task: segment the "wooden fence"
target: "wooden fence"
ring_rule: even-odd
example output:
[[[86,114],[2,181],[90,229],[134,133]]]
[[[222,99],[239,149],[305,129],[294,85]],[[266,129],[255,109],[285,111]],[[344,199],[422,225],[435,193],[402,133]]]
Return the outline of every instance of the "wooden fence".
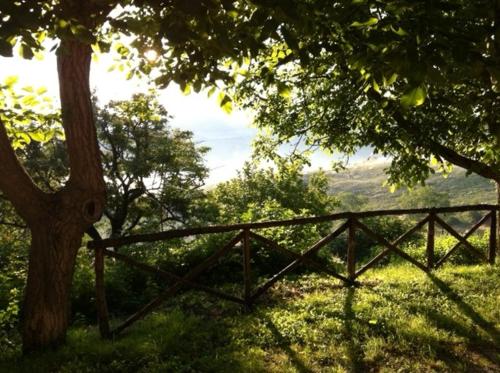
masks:
[[[496,205],[473,205],[441,208],[384,210],[383,211],[347,212],[318,217],[300,218],[288,220],[212,226],[187,229],[173,230],[157,233],[131,236],[113,239],[95,240],[88,243],[88,248],[95,251],[96,298],[100,333],[104,338],[116,335],[149,313],[175,294],[182,288],[190,288],[199,290],[220,298],[240,304],[248,309],[263,294],[279,280],[299,266],[304,265],[327,274],[349,285],[357,284],[356,279],[391,253],[399,256],[426,272],[442,265],[459,247],[463,247],[485,262],[494,263],[497,249],[497,212],[500,208]],[[114,329],[110,331],[110,326],[104,286],[104,256],[114,258],[136,268],[159,276],[174,283],[161,292],[159,296],[144,306]],[[237,232],[234,236],[220,249],[182,276],[150,266],[111,249],[130,244],[161,241],[171,239],[224,232]],[[239,297],[225,293],[196,282],[197,278],[208,270],[241,242],[243,264],[243,294]],[[339,227],[300,253],[295,252],[256,232],[258,229],[324,223],[328,222],[342,222]],[[256,288],[252,287],[251,259],[253,254],[250,245],[251,239],[272,250],[276,250],[290,257],[291,262],[272,276],[263,284]],[[416,225],[392,242],[360,221],[364,218],[402,215],[426,215]],[[347,230],[347,255],[345,273],[339,273],[325,266],[314,259],[315,254],[326,245],[330,243]],[[357,269],[356,240],[355,232],[362,231],[385,249],[361,267]],[[463,235],[459,233],[441,218],[439,214],[464,212],[483,211],[487,213]],[[426,263],[422,263],[400,249],[400,243],[427,225]],[[437,258],[434,251],[436,224],[459,241],[443,257]],[[486,223],[489,223],[489,246],[488,253],[484,253],[467,240],[470,236]]]

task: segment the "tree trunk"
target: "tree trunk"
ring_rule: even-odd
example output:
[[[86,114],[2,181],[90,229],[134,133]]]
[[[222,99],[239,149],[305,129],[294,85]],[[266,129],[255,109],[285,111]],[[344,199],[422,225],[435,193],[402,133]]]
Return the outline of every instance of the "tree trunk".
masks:
[[[70,292],[76,256],[83,234],[82,230],[73,218],[61,219],[65,214],[69,217],[74,216],[74,210],[61,209],[57,217],[47,216],[36,226],[31,227],[32,240],[29,261],[28,279],[25,294],[23,321],[23,349],[25,353],[51,347],[55,347],[64,342],[70,314]],[[61,207],[55,202],[53,209]]]
[[[6,126],[0,117],[0,189],[31,230],[31,242],[27,283],[23,308],[23,350],[27,352],[55,346],[64,341],[69,319],[69,298],[76,255],[85,231],[101,217],[105,200],[105,186],[96,133],[89,83],[91,48],[88,43],[68,35],[62,39],[57,52],[57,64],[59,83],[62,119],[69,159],[70,174],[67,184],[56,193],[45,193],[35,184],[19,161],[11,145]],[[114,6],[114,2],[62,0],[58,4],[62,14],[72,15],[92,32]]]
[[[75,40],[63,40],[58,55],[58,68],[63,126],[65,131],[70,167],[70,176],[66,186],[55,194],[44,194],[41,208],[30,207],[30,201],[21,202],[18,206],[26,205],[22,210],[28,212],[28,224],[32,234],[27,285],[25,293],[23,320],[23,352],[29,352],[57,346],[64,341],[69,320],[69,310],[70,292],[76,256],[84,233],[102,214],[105,198],[105,188],[94,122],[89,84],[89,76],[91,56],[90,46]]]

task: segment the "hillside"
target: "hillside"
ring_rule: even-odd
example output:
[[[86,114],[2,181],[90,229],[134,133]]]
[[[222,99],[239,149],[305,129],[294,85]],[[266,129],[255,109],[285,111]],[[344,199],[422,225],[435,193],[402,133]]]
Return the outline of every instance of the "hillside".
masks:
[[[383,185],[387,178],[383,170],[389,165],[386,163],[368,163],[353,166],[344,171],[338,173],[328,172],[330,189],[333,194],[352,193],[361,196],[367,197],[367,203],[364,209],[394,208],[399,207],[399,199],[402,194],[406,192],[404,188],[391,193],[388,187]],[[484,203],[496,203],[496,193],[494,184],[490,181],[477,175],[473,174],[467,176],[465,170],[460,168],[455,167],[450,175],[445,178],[439,173],[432,175],[425,184],[430,186],[437,192],[446,194],[449,198],[451,205],[458,205]]]

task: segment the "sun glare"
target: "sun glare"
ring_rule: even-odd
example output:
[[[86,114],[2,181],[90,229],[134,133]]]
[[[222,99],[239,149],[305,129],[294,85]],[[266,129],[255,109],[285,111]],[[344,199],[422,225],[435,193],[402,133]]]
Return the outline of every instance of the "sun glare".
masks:
[[[153,49],[148,49],[144,54],[145,58],[150,62],[154,62],[158,59],[158,55],[157,51]]]

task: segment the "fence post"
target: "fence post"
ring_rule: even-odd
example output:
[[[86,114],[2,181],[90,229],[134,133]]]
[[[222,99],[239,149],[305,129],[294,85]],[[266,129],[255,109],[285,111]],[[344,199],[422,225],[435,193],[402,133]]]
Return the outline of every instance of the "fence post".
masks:
[[[107,305],[105,292],[104,277],[104,249],[101,245],[95,249],[94,267],[95,273],[95,280],[96,300],[98,321],[99,329],[101,337],[105,338],[109,338],[110,334],[109,317]]]
[[[354,283],[355,276],[356,270],[355,244],[355,221],[353,217],[350,217],[348,221],[348,229],[347,252],[347,276],[351,283]]]
[[[492,210],[490,216],[490,226],[489,247],[489,253],[488,257],[490,265],[495,263],[496,252],[497,248],[497,214],[496,210]]]
[[[250,261],[251,257],[250,244],[250,231],[247,227],[243,232],[243,262],[244,284],[244,296],[245,306],[248,312],[251,306],[251,272]]]
[[[433,269],[434,265],[435,249],[435,212],[431,212],[429,215],[427,235],[426,258],[427,256],[427,268],[429,271]]]

